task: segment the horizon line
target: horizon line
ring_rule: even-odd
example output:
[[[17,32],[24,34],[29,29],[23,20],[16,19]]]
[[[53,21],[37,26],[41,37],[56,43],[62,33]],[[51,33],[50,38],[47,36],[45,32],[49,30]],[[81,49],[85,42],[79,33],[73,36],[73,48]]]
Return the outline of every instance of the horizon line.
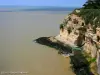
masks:
[[[11,7],[9,6],[18,7],[26,7],[24,6],[29,7],[63,7],[63,8],[67,7],[71,7],[76,8],[76,7],[81,8],[83,6],[39,6],[27,5],[0,5],[1,6],[6,6]]]

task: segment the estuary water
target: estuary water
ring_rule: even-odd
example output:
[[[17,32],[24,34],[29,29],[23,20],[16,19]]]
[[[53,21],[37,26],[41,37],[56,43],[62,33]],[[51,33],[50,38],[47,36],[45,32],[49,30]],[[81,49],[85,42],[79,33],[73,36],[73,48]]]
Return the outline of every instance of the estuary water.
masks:
[[[0,12],[0,71],[2,75],[7,75],[11,73],[13,74],[16,73],[16,75],[74,75],[71,69],[70,68],[70,62],[68,58],[64,58],[63,56],[59,55],[55,49],[47,47],[48,46],[41,45],[33,42],[33,40],[39,37],[46,36],[54,36],[58,34],[59,34],[59,26],[62,21],[63,21],[64,17],[66,17],[69,12],[67,11],[62,12],[60,11],[29,11],[31,12],[25,11],[21,11],[17,12]]]

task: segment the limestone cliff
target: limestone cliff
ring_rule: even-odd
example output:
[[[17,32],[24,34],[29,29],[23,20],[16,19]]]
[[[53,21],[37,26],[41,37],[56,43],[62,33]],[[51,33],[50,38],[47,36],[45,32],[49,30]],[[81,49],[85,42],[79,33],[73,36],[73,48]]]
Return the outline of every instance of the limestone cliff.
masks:
[[[79,15],[79,14],[84,12],[85,11],[88,12],[86,11],[90,12],[92,10],[85,10],[83,11],[82,9],[77,9],[73,11],[73,12],[66,16],[62,23],[61,22],[60,28],[60,32],[57,36],[45,37],[41,37],[35,40],[38,44],[39,43],[43,45],[46,45],[50,47],[52,47],[58,50],[59,50],[58,53],[68,55],[66,54],[72,53],[75,55],[71,57],[70,57],[72,64],[74,68],[74,72],[78,75],[92,75],[90,74],[92,70],[92,72],[93,74],[96,75],[100,74],[100,31],[99,22],[95,16],[92,17],[92,19],[88,20],[88,23],[87,21],[88,17],[87,16],[89,15]],[[80,54],[75,53],[75,50],[74,49],[76,49],[80,50]],[[89,66],[91,70],[91,71],[90,72],[89,70]],[[93,22],[90,21],[93,19]],[[91,17],[93,15],[88,16]],[[72,51],[74,50],[74,52]]]
[[[94,28],[94,25],[90,24],[91,23],[86,24],[84,19],[80,16],[73,13],[70,14],[66,17],[65,18],[61,25],[60,26],[60,34],[55,37],[56,39],[62,42],[71,46],[78,47],[80,47],[84,50],[82,51],[86,53],[92,58],[96,58],[97,62],[96,60],[97,69],[98,67],[98,72],[100,75],[99,67],[100,63],[99,65],[100,59],[100,28],[98,26]],[[81,11],[79,10],[75,10],[76,13],[78,13]],[[96,29],[96,33],[95,31]]]

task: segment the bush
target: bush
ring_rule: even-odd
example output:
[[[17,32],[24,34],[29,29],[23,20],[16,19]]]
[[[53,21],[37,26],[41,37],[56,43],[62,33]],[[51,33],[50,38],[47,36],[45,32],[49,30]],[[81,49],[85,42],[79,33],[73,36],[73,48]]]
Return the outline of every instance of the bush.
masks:
[[[60,24],[60,29],[63,29],[64,28],[64,24]]]

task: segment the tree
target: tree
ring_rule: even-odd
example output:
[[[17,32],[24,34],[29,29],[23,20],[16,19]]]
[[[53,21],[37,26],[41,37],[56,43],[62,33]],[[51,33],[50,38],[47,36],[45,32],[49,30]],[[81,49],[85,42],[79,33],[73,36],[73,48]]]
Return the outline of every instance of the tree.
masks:
[[[95,27],[99,26],[100,24],[100,1],[98,0],[88,0],[83,6],[80,10],[80,13],[78,15],[82,17],[85,21],[85,23],[86,25],[90,23],[91,25],[95,25]]]
[[[100,9],[100,1],[98,0],[88,0],[83,6],[83,8],[88,9]]]

